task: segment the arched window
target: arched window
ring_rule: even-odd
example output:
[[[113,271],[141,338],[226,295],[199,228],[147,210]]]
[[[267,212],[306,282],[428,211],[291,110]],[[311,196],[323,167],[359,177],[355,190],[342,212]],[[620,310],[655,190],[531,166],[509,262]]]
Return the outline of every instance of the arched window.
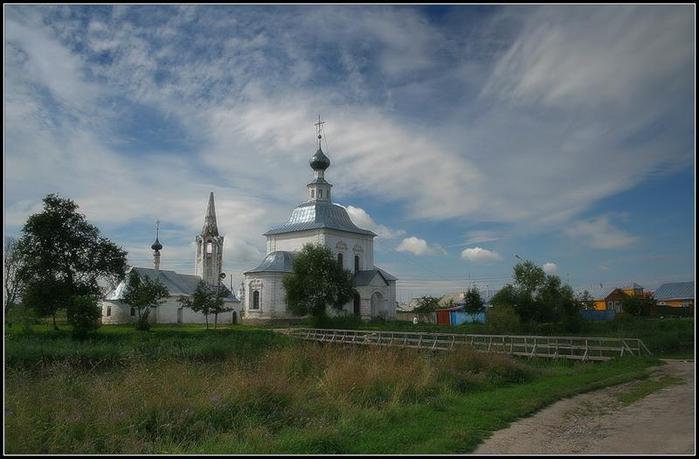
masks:
[[[354,268],[355,272],[359,271],[360,261],[359,255],[355,255],[354,260]]]
[[[136,311],[134,307],[131,307],[130,312],[130,316],[135,316],[135,313]]]
[[[260,307],[260,292],[257,290],[253,292],[252,299],[252,304],[251,309],[259,309]]]
[[[318,192],[318,197],[321,198],[323,197],[323,193],[322,189],[319,189]]]
[[[106,316],[111,316],[111,306],[108,306],[107,309]]]
[[[211,254],[213,251],[213,245],[211,241],[208,241],[207,244],[207,254]]]
[[[311,198],[315,198],[315,190],[313,189],[311,189]]]
[[[340,266],[343,267],[343,255],[342,253],[338,253],[337,256],[337,260]]]

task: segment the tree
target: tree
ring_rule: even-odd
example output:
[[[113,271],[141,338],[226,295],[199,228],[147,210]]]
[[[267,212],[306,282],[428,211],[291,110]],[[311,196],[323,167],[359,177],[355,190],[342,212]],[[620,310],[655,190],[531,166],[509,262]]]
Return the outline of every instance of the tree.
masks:
[[[101,310],[98,305],[97,297],[93,295],[75,295],[67,308],[67,317],[68,321],[73,327],[72,333],[75,338],[80,339],[85,339],[90,333],[100,327],[99,319],[101,318]]]
[[[98,280],[106,280],[113,283],[119,279],[123,279],[126,269],[126,252],[106,238],[101,236],[99,229],[88,223],[83,215],[77,212],[78,206],[71,200],[51,194],[43,199],[44,207],[42,212],[30,216],[22,230],[22,235],[17,245],[22,271],[22,279],[24,283],[23,300],[37,311],[41,317],[51,316],[56,329],[56,311],[70,305],[74,295],[100,295]]]
[[[224,300],[229,293],[225,286],[210,287],[202,280],[198,284],[196,289],[190,297],[182,296],[178,297],[178,302],[184,307],[190,308],[192,311],[204,314],[206,323],[206,327],[208,330],[208,319],[209,315],[213,314],[215,319],[214,324],[214,328],[216,328],[218,314],[231,310],[231,308],[226,308]]]
[[[505,286],[493,296],[492,303],[496,306],[508,306],[512,307],[523,323],[532,325],[544,323],[554,323],[562,325],[567,331],[575,331],[581,327],[581,318],[579,312],[583,304],[569,285],[563,284],[559,277],[551,274],[546,274],[542,268],[529,261],[524,261],[514,266],[514,282]]]
[[[21,259],[19,250],[17,249],[18,241],[12,237],[6,237],[4,247],[4,277],[5,299],[4,308],[6,314],[10,307],[16,304],[23,286]]]
[[[330,306],[339,310],[352,299],[355,291],[353,285],[353,274],[348,270],[344,270],[328,248],[320,245],[306,244],[294,258],[292,272],[284,276],[282,281],[286,291],[286,298],[289,309],[294,315],[301,316],[309,314],[318,319],[326,317],[326,307]]]
[[[464,308],[467,313],[472,314],[478,314],[484,311],[485,305],[479,291],[474,287],[468,289],[464,294]]]
[[[163,303],[163,299],[169,296],[169,290],[157,279],[152,279],[145,275],[143,280],[134,268],[129,275],[125,292],[122,301],[126,304],[134,308],[137,314],[136,329],[147,331],[150,327],[148,320],[151,309],[156,308]]]
[[[649,298],[637,296],[627,296],[622,299],[622,311],[630,315],[637,316],[650,316],[655,309],[657,302],[653,298]]]
[[[412,311],[418,314],[428,314],[437,310],[440,309],[439,298],[434,297],[430,296],[421,296],[417,301],[417,306]]]

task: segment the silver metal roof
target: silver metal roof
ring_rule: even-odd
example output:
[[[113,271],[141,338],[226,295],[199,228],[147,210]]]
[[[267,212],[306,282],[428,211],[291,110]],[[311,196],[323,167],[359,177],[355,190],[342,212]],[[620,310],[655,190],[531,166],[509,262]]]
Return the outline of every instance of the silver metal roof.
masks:
[[[259,272],[291,272],[292,270],[293,259],[295,254],[293,252],[283,251],[276,251],[268,254],[259,266],[251,270],[245,272],[244,274]]]
[[[355,272],[354,277],[354,286],[364,286],[369,285],[376,275],[379,275],[384,281],[388,286],[389,281],[393,281],[398,280],[394,277],[383,270],[375,266],[373,270],[364,270]]]
[[[132,267],[141,277],[147,277],[154,280],[157,279],[168,289],[170,296],[190,295],[196,290],[197,286],[202,279],[201,276],[181,274],[167,270],[158,270],[156,275],[155,269],[150,268]],[[123,295],[126,290],[127,277],[113,290],[108,293],[105,297],[106,300],[118,300],[123,298]],[[229,294],[225,299],[227,301],[238,301],[234,294],[226,289]]]
[[[654,298],[657,300],[684,299],[694,299],[694,282],[689,282],[667,283],[661,285],[654,293]]]
[[[321,201],[309,201],[299,205],[293,209],[288,221],[284,224],[271,229],[264,234],[265,236],[279,234],[315,229],[325,228],[332,229],[360,234],[375,236],[376,234],[371,231],[362,229],[356,226],[350,218],[345,208],[334,203]]]

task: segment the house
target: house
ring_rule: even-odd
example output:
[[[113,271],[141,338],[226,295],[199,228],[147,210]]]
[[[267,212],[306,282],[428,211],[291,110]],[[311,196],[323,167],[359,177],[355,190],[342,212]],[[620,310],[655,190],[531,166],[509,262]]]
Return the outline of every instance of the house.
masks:
[[[613,310],[616,312],[622,312],[622,303],[625,297],[634,296],[648,297],[650,293],[649,291],[645,291],[643,287],[635,282],[621,287],[615,287],[609,290],[602,296],[595,299],[595,310]]]
[[[695,295],[694,288],[694,281],[688,282],[664,283],[654,292],[654,297],[658,305],[676,308],[693,308]]]

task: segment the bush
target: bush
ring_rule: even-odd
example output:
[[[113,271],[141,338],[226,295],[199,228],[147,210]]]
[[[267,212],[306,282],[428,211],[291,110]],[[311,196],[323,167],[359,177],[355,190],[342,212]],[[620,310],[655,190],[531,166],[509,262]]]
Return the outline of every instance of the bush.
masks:
[[[519,317],[512,306],[506,305],[498,305],[489,309],[487,313],[487,319],[486,321],[489,332],[499,334],[514,333],[519,332],[521,327]]]
[[[67,316],[68,322],[73,328],[72,334],[74,338],[81,339],[86,338],[89,333],[97,329],[100,325],[99,321],[101,317],[101,311],[97,303],[97,297],[89,295],[79,295],[72,298],[67,309]]]
[[[20,304],[14,305],[8,309],[7,316],[7,322],[9,327],[15,324],[22,326],[25,332],[30,332],[32,325],[38,323],[38,319],[34,309]]]

